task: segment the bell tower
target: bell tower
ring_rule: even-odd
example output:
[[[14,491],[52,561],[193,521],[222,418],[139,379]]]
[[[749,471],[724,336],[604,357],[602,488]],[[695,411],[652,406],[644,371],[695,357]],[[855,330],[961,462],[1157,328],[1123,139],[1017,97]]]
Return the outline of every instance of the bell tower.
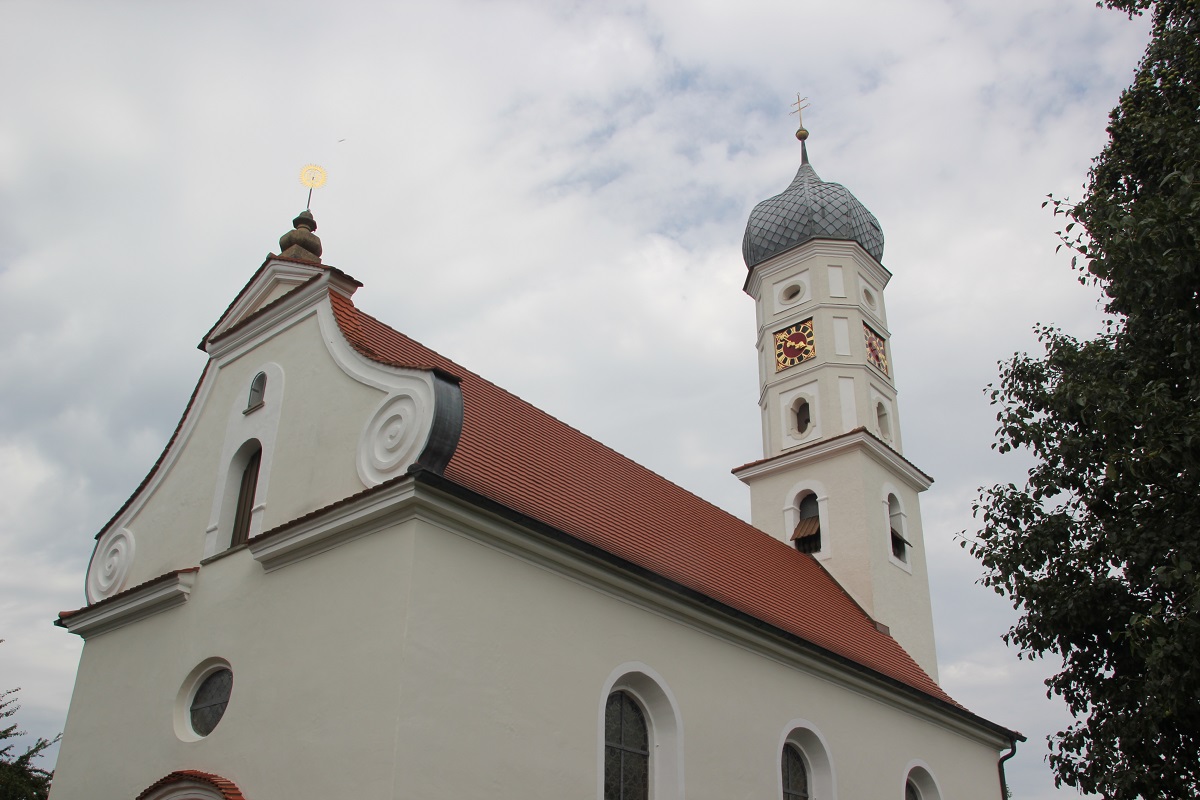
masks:
[[[822,181],[809,162],[806,145],[808,131],[801,127],[796,134],[801,143],[801,166],[785,191],[758,204],[749,216],[742,251],[749,272],[743,289],[755,300],[762,432],[764,458],[733,471],[752,490],[752,524],[817,559],[873,619],[887,630],[936,681],[937,664],[918,496],[933,480],[903,457],[884,293],[892,274],[881,263],[884,240],[878,220],[842,185]]]

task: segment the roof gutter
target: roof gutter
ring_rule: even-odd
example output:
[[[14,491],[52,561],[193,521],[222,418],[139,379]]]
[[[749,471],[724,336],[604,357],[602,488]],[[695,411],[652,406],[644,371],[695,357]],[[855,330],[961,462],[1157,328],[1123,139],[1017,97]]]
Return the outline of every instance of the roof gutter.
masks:
[[[997,764],[999,775],[1001,794],[1001,800],[1008,800],[1010,796],[1007,784],[1005,770],[1005,762],[1014,757],[1016,753],[1018,738],[1014,737],[1010,739],[1010,749],[1008,753],[1000,758]],[[1024,737],[1020,737],[1020,741],[1024,741]]]

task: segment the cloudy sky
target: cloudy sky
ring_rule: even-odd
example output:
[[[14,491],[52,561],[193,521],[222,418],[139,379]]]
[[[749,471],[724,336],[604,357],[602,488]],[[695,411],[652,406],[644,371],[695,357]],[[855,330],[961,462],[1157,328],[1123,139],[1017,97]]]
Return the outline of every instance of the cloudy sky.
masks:
[[[1076,197],[1103,142],[1106,117],[1145,47],[1146,26],[1082,0],[725,0],[347,2],[175,3],[0,0],[5,84],[0,112],[0,636],[0,687],[23,686],[21,724],[44,736],[62,730],[81,642],[49,624],[59,610],[79,607],[94,535],[142,478],[168,438],[205,363],[196,343],[305,205],[297,171],[311,161],[327,167],[330,180],[312,199],[327,261],[365,282],[358,306],[735,514],[748,516],[748,493],[728,470],[761,456],[752,302],[744,293],[740,242],[750,208],[786,186],[800,161],[789,104],[805,93],[811,159],[822,178],[843,183],[880,219],[887,239],[888,305],[906,456],[938,480],[922,500],[943,683],[965,706],[1030,737],[1008,768],[1016,798],[1060,798],[1044,760],[1044,737],[1067,721],[1040,683],[1052,665],[1021,661],[999,639],[1013,619],[1008,603],[975,584],[980,570],[954,539],[973,525],[970,508],[978,486],[1021,478],[1022,459],[990,452],[995,417],[983,393],[1000,359],[1035,346],[1030,326],[1041,320],[1087,336],[1100,320],[1096,292],[1077,284],[1066,254],[1055,254],[1056,220],[1040,205],[1046,194]]]

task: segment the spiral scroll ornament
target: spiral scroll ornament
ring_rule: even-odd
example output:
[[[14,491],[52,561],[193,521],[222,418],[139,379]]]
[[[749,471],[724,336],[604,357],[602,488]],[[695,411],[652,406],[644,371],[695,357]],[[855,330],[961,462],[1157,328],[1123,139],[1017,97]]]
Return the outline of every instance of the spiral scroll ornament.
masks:
[[[402,394],[389,397],[368,422],[360,439],[358,451],[358,462],[360,477],[367,486],[374,486],[400,474],[416,460],[428,434],[429,420],[420,400],[412,395]]]
[[[98,543],[89,569],[86,588],[89,602],[96,602],[120,592],[124,587],[134,557],[135,543],[132,532],[125,528],[117,528],[106,533]]]

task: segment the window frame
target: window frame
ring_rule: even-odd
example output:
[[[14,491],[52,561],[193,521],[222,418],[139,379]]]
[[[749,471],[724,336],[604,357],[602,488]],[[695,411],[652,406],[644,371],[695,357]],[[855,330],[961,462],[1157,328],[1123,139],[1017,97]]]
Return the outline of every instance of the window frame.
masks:
[[[652,754],[650,729],[645,711],[631,693],[623,689],[619,689],[609,694],[605,710],[605,737],[604,784],[605,800],[628,800],[632,798],[648,798],[652,769],[651,758]],[[634,724],[638,726],[640,735],[645,744],[642,748],[625,740],[629,728],[627,716],[630,712],[637,716]],[[625,785],[630,772],[626,768],[628,760],[635,760],[641,765],[641,781],[639,786]],[[615,795],[610,794],[610,755],[617,755],[616,772],[617,791]],[[609,713],[615,709],[620,718],[616,721],[617,741],[613,741],[609,735],[610,724]]]
[[[616,692],[622,691],[628,694],[643,713],[648,730],[649,772],[648,797],[654,800],[680,800],[684,797],[683,742],[683,726],[677,701],[663,677],[646,664],[639,662],[627,662],[615,668],[608,676],[597,699],[596,797],[601,800],[605,798],[605,760],[606,748],[605,713],[609,697]]]

